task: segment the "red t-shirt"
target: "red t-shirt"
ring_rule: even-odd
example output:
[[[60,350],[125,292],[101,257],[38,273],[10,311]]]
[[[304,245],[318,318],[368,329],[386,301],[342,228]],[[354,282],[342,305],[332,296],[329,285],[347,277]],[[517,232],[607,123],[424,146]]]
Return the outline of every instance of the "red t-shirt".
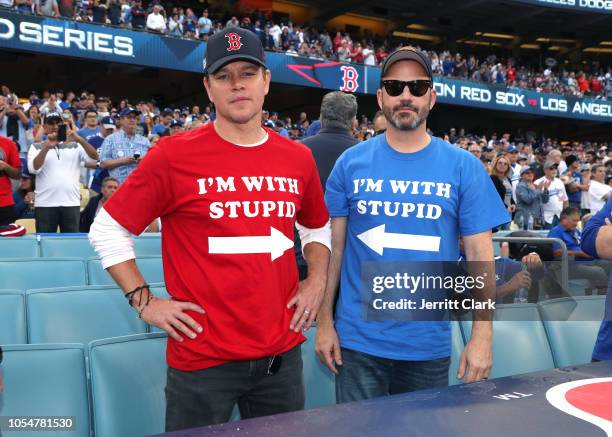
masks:
[[[8,138],[0,136],[0,159],[15,168],[21,168],[22,164],[19,158],[19,153],[16,144]],[[14,205],[11,180],[7,174],[4,171],[0,176],[0,207]]]
[[[162,251],[166,287],[174,299],[196,303],[205,309],[206,315],[187,311],[205,330],[194,340],[187,338],[181,343],[168,337],[167,360],[170,367],[190,371],[215,366],[228,361],[257,359],[285,352],[304,341],[304,335],[288,330],[294,310],[285,307],[298,288],[298,276],[294,253],[291,249],[295,220],[307,228],[323,227],[329,219],[315,162],[308,148],[268,130],[269,139],[259,146],[243,147],[225,141],[216,133],[212,122],[198,129],[161,139],[104,207],[110,215],[133,234],[139,234],[158,216],[162,222]],[[266,249],[272,228],[277,229],[285,245],[275,256]],[[209,249],[209,237],[215,237],[215,244]]]

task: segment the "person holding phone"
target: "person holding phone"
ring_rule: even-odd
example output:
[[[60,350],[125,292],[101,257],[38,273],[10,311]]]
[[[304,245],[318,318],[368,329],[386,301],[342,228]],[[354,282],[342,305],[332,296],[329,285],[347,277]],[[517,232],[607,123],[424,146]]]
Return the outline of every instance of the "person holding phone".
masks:
[[[59,226],[61,233],[70,233],[79,232],[80,204],[80,196],[79,177],[82,162],[89,163],[97,161],[98,155],[94,147],[77,134],[74,124],[69,119],[66,123],[58,112],[48,112],[45,116],[43,122],[43,128],[47,137],[43,142],[32,143],[28,152],[28,169],[30,173],[36,175],[35,208],[36,229],[38,233],[56,233]]]
[[[135,169],[142,160],[150,148],[150,143],[148,139],[135,131],[140,119],[140,111],[131,107],[126,107],[120,113],[120,128],[117,132],[107,136],[102,144],[100,155],[100,168],[107,169],[111,177],[117,179],[121,185]]]

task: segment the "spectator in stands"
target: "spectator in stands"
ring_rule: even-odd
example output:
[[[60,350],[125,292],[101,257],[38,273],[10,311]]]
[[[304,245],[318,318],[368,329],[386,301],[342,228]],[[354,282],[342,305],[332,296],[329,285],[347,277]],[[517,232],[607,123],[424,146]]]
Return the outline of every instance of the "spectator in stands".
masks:
[[[197,25],[200,38],[206,41],[212,30],[212,22],[210,18],[209,19],[209,14],[208,9],[203,9],[202,16],[198,19],[198,23]]]
[[[541,185],[537,186],[533,183],[535,175],[533,168],[526,166],[521,169],[521,179],[518,184],[516,190],[516,202],[517,200],[516,214],[514,219],[520,229],[541,229],[543,225],[543,219],[542,204],[549,202],[549,193],[548,188],[551,183],[547,180],[543,181]]]
[[[28,145],[27,136],[27,131],[30,127],[30,121],[25,111],[14,94],[9,94],[8,96],[0,95],[0,135],[8,138],[16,143],[20,152],[24,153]]]
[[[80,215],[80,223],[79,228],[80,232],[89,233],[90,228],[96,216],[100,210],[115,192],[119,187],[119,181],[111,177],[107,177],[102,181],[100,194],[90,198],[90,199],[87,205]]]
[[[166,33],[166,25],[164,16],[161,13],[161,7],[158,5],[154,5],[151,13],[147,16],[146,25],[147,30],[159,33]]]
[[[89,109],[85,111],[83,118],[83,127],[78,130],[78,135],[85,138],[95,135],[100,132],[100,129],[97,110],[93,109]]]
[[[590,214],[590,198],[588,190],[588,187],[590,187],[591,177],[591,166],[588,164],[583,164],[580,169],[582,180],[583,185],[587,187],[586,191],[582,191],[580,207],[582,214]]]
[[[179,17],[178,13],[174,13],[170,18],[168,21],[168,29],[169,35],[179,37],[183,35],[183,26],[179,18]]]
[[[32,14],[32,0],[15,0],[15,9],[20,13],[28,14]]]
[[[173,111],[167,107],[160,115],[160,123],[156,124],[153,128],[153,134],[161,136],[167,134],[168,134],[171,122],[173,118]]]
[[[373,119],[373,124],[375,135],[377,135],[384,134],[387,128],[387,121],[382,111],[379,110],[374,116]]]
[[[45,115],[43,128],[48,138],[43,142],[38,142],[31,145],[28,154],[28,171],[36,176],[35,207],[36,229],[38,233],[56,233],[59,225],[61,233],[78,232],[80,201],[79,176],[81,163],[94,162],[99,158],[95,149],[84,139],[78,135],[74,125],[66,125],[66,141],[60,142],[58,138],[59,127],[62,123],[62,118],[60,114],[55,112],[49,112]]]
[[[558,167],[556,163],[552,161],[546,161],[543,166],[545,175],[541,178],[536,180],[533,184],[537,187],[542,186],[546,181],[549,195],[549,200],[542,205],[543,221],[543,229],[550,229],[558,224],[561,213],[563,209],[568,207],[568,199],[564,183],[557,177],[558,171]]]
[[[510,162],[506,155],[498,155],[493,161],[490,177],[501,199],[509,213],[514,213],[516,207],[512,198],[512,186],[510,178],[511,171],[510,166]]]
[[[115,132],[116,128],[116,122],[113,117],[107,116],[102,119],[100,123],[101,130],[96,134],[86,138],[89,143],[94,147],[100,156],[103,142],[109,136]],[[100,160],[95,165],[91,164],[86,165],[87,167],[92,169],[87,179],[89,182],[89,188],[94,191],[100,193],[102,186],[102,181],[109,176],[108,170],[104,169],[100,167]]]
[[[15,203],[15,214],[17,219],[34,218],[34,200],[35,182],[31,175],[27,172],[27,168],[22,168],[21,178],[19,187],[13,192],[13,199]]]
[[[589,288],[585,291],[588,296],[594,291],[601,295],[606,293],[608,278],[606,272],[611,270],[612,263],[604,260],[594,260],[592,256],[582,251],[580,244],[581,240],[581,232],[577,229],[577,225],[580,221],[580,212],[577,208],[567,207],[562,212],[559,224],[550,230],[547,237],[561,239],[565,244],[567,249],[567,253],[570,258],[569,269],[569,275],[570,279],[587,279],[589,282]],[[562,250],[559,244],[554,243],[553,248],[556,259],[560,259],[562,255]]]
[[[141,0],[133,0],[130,10],[128,19],[131,24],[132,29],[141,30],[145,28],[145,23],[147,19],[146,15],[146,11],[142,8]]]
[[[131,107],[127,107],[120,112],[120,121],[121,129],[117,132],[106,137],[102,145],[102,149],[100,155],[100,167],[109,171],[110,176],[118,180],[121,185],[141,161],[147,153],[150,146],[148,139],[136,133],[136,128],[140,113],[139,111]]]
[[[606,175],[605,166],[598,164],[591,167],[591,178],[588,190],[589,197],[590,211],[592,214],[596,214],[605,204],[612,195],[612,188],[605,182]]]
[[[183,122],[180,120],[173,120],[170,122],[169,129],[169,133],[170,135],[174,135],[178,133],[184,132]]]
[[[35,0],[35,11],[37,15],[52,17],[59,17],[60,15],[57,0]]]
[[[567,167],[566,173],[562,175],[561,180],[565,183],[566,191],[568,195],[569,206],[581,210],[581,205],[582,193],[588,190],[590,184],[583,184],[583,179],[580,171],[581,165],[579,158],[574,155],[569,155],[564,159]]]
[[[22,165],[16,144],[7,137],[0,136],[0,230],[14,222],[16,217],[11,179],[19,180],[22,172]]]

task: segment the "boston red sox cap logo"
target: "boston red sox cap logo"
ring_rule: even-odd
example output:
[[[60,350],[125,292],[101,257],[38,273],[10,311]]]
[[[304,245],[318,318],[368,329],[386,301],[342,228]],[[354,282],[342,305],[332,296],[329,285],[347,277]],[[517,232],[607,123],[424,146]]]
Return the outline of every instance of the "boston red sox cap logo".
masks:
[[[558,409],[577,418],[584,420],[600,428],[606,433],[608,437],[612,437],[612,410],[610,407],[610,399],[612,399],[612,377],[596,378],[573,381],[561,384],[553,387],[547,391],[546,396],[549,403]]]
[[[240,49],[243,45],[241,41],[241,36],[234,32],[230,32],[232,33],[228,33],[224,36],[228,39],[228,46],[227,51],[235,51],[240,50]]]

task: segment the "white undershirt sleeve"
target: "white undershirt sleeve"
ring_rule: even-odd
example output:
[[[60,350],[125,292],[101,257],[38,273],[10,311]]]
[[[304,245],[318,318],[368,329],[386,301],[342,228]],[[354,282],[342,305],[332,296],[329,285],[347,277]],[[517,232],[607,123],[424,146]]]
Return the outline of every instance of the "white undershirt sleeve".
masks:
[[[128,231],[122,226],[102,207],[98,213],[90,229],[89,238],[91,244],[101,260],[102,265],[104,269],[131,259],[135,259],[134,240]]]
[[[302,254],[304,251],[304,247],[308,244],[312,242],[317,242],[327,247],[331,251],[331,221],[330,220],[322,227],[313,229],[304,227],[297,222],[295,225],[298,231],[301,240]]]

